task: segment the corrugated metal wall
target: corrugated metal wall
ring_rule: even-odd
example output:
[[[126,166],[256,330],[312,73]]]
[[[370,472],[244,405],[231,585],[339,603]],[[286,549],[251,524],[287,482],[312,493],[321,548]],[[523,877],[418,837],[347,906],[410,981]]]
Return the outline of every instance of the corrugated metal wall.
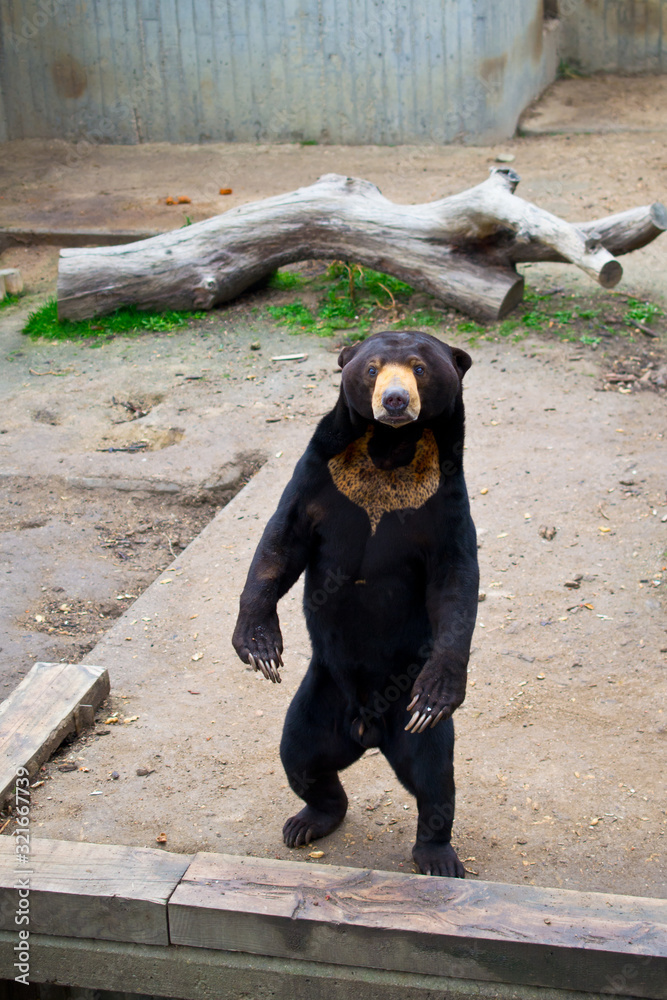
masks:
[[[125,143],[152,141],[302,141],[381,144],[462,141],[489,141],[513,134],[519,113],[555,75],[555,33],[544,29],[543,0],[249,0],[2,0],[0,7],[0,86],[4,91],[5,136],[9,138],[51,137]]]
[[[610,72],[643,73],[667,72],[667,0],[558,0],[561,22],[561,55],[585,72],[605,70]]]

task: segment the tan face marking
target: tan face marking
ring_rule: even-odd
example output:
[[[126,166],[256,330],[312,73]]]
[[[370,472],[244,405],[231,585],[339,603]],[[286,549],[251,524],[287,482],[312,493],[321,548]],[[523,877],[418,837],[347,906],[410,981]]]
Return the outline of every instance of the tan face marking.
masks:
[[[336,488],[355,504],[365,510],[371,522],[371,533],[374,534],[382,516],[386,512],[397,510],[418,509],[437,491],[440,480],[439,453],[433,432],[426,428],[417,443],[411,464],[391,470],[377,469],[368,453],[368,444],[374,430],[370,428],[364,436],[348,446],[346,450],[330,460],[327,464]]]
[[[373,415],[375,420],[395,426],[402,426],[411,422],[418,418],[421,406],[419,391],[416,378],[411,366],[402,364],[393,363],[382,367],[377,377],[372,398]],[[400,419],[392,418],[383,405],[382,399],[385,392],[394,389],[400,389],[409,393],[409,404]]]

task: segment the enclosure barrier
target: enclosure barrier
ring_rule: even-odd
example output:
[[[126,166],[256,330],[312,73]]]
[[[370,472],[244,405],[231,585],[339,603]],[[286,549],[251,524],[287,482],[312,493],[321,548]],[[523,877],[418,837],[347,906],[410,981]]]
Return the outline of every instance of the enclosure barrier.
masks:
[[[616,995],[664,1000],[667,996],[667,902],[655,899],[433,877],[287,861],[206,853],[187,856],[154,849],[33,839],[26,862],[18,862],[17,837],[0,836],[0,973],[5,997],[30,996],[16,978],[31,984],[32,996],[53,996],[54,985],[197,1000],[266,996],[315,1000],[337,996],[358,1000],[498,998],[569,1000]]]

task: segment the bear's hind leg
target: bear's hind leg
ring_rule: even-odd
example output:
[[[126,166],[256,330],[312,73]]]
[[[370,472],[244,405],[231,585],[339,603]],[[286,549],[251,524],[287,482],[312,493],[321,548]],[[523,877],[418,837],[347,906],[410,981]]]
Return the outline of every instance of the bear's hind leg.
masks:
[[[455,789],[453,765],[454,730],[452,718],[420,733],[404,732],[405,719],[394,718],[386,743],[381,748],[401,782],[417,798],[418,812],[417,837],[411,854],[421,874],[464,878],[466,872],[450,842],[455,806]]]
[[[307,805],[284,823],[283,840],[289,848],[303,846],[332,832],[340,825],[347,811],[347,798],[337,772],[347,767],[364,753],[365,748],[354,741],[345,730],[346,707],[339,690],[327,676],[317,676],[312,664],[287,712],[280,749],[281,759],[291,788]]]

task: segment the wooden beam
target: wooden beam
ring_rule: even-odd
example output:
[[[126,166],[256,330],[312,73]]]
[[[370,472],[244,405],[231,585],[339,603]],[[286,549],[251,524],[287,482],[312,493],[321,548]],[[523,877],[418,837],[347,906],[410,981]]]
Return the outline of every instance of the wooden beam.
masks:
[[[116,996],[103,993],[110,1000],[145,999],[145,995],[156,997],[177,997],[183,1000],[237,1000],[241,997],[277,1000],[443,1000],[609,1000],[601,994],[525,986],[520,988],[501,984],[425,975],[418,969],[411,973],[390,972],[336,964],[283,959],[190,947],[164,948],[122,943],[33,935],[31,939],[30,983],[47,983],[43,1000],[51,1000],[53,985],[117,992]],[[16,935],[0,931],[0,976],[13,980]],[[29,987],[10,982],[5,1000],[22,1000],[27,996],[42,997],[38,986],[32,995]],[[66,997],[77,996],[74,989],[67,989]],[[623,1000],[633,996],[623,990]]]
[[[76,712],[80,705],[91,705],[95,710],[109,693],[109,678],[107,670],[100,667],[81,664],[49,663],[36,663],[18,686],[0,706],[0,804],[13,792],[18,767],[25,767],[32,776],[37,769],[57,748],[68,735],[76,731],[84,715]]]
[[[494,998],[498,1000],[568,1000],[616,995],[654,1000],[667,999],[667,903],[659,900],[420,876],[212,854],[191,858],[148,849],[31,839],[29,866],[17,864],[15,838],[0,837],[0,978],[12,979],[18,937],[15,916],[18,903],[17,878],[29,878],[30,982],[176,997],[186,1000],[235,1000],[240,995],[271,995],[277,1000],[323,1000],[333,994],[351,1000],[380,1000]]]
[[[17,863],[16,837],[0,837],[0,930],[18,932],[15,917],[19,898],[17,880],[27,880],[29,891],[30,936],[40,934],[111,941],[122,941],[165,946],[169,944],[166,902],[191,861],[190,856],[170,853],[155,849],[31,839],[27,865]]]
[[[441,878],[201,853],[197,855],[169,901],[170,936],[173,944],[226,950],[395,971],[418,971],[429,975],[586,991],[615,992],[612,985],[632,965],[632,996],[661,999],[667,996],[667,901]]]
[[[159,234],[155,231],[134,232],[105,230],[101,231],[89,230],[56,230],[45,228],[26,229],[9,227],[0,229],[0,254],[10,247],[19,246],[48,245],[59,247],[84,247],[121,244],[149,238]]]

